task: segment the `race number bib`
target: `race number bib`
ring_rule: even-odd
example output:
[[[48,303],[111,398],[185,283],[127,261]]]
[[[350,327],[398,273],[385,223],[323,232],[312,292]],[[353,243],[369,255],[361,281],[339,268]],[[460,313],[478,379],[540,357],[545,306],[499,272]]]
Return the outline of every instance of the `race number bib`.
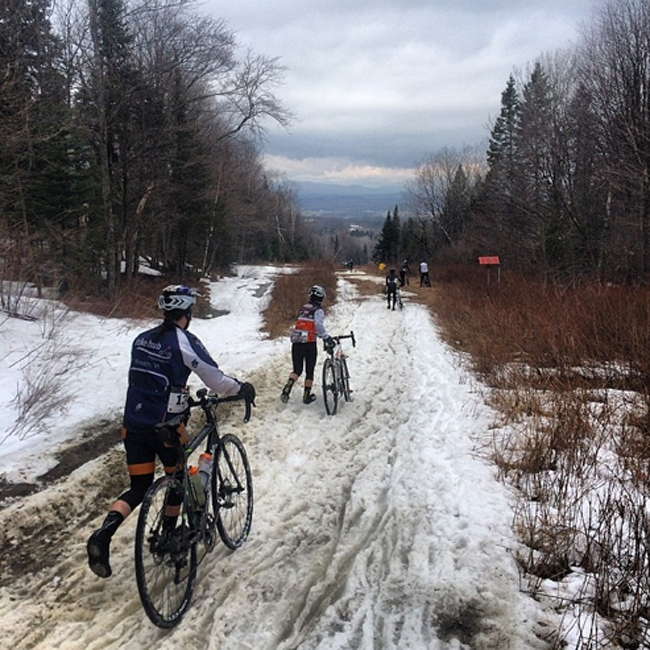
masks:
[[[291,335],[291,343],[303,343],[308,342],[308,331],[302,330],[294,329]]]
[[[172,387],[169,398],[167,408],[167,412],[171,414],[177,414],[185,412],[188,407],[189,392],[187,387]]]

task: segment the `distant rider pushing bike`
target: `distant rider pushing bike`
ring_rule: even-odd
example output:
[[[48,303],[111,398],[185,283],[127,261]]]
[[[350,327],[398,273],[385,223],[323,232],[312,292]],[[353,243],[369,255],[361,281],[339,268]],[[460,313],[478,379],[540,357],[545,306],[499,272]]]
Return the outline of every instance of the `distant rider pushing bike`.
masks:
[[[303,404],[309,404],[316,400],[316,396],[312,392],[317,355],[317,339],[322,338],[327,349],[334,348],[335,342],[327,333],[324,323],[324,311],[322,307],[322,302],[326,295],[324,288],[318,285],[313,285],[309,292],[309,301],[300,308],[294,328],[291,335],[292,349],[291,347],[293,369],[281,393],[281,402],[287,403],[293,386],[305,368],[305,376],[303,396]]]

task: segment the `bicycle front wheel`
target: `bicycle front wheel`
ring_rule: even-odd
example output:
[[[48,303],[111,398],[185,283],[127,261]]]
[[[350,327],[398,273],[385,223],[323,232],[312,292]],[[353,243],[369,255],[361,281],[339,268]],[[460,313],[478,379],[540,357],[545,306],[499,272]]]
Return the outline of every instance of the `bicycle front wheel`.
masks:
[[[240,547],[247,538],[251,529],[253,509],[253,497],[252,474],[243,443],[235,436],[231,434],[225,434],[221,439],[217,447],[215,466],[212,483],[212,497],[216,510],[216,523],[221,539],[227,547],[234,550]]]
[[[332,360],[328,358],[324,361],[322,381],[324,399],[327,415],[333,415],[336,413],[338,401],[338,392],[336,372],[334,364]]]
[[[341,373],[343,392],[344,398],[347,403],[351,400],[349,378],[350,378],[347,363],[345,359],[341,359]]]
[[[195,582],[197,561],[196,544],[191,541],[188,527],[182,523],[188,520],[182,483],[173,477],[161,477],[149,488],[141,505],[137,524],[135,540],[135,566],[137,587],[146,614],[155,625],[162,628],[170,628],[177,625],[189,606]]]

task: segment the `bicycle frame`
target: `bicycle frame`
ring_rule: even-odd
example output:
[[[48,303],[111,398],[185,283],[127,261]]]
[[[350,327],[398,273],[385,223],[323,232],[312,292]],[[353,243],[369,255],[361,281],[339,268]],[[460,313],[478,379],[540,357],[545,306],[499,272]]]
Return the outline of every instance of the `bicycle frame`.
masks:
[[[210,514],[207,508],[199,507],[189,474],[188,460],[203,444],[207,440],[205,451],[214,459],[221,441],[215,410],[220,403],[239,400],[237,396],[223,398],[207,395],[207,389],[200,389],[197,393],[197,401],[190,397],[188,401],[189,408],[200,407],[206,418],[206,422],[199,432],[185,444],[181,446],[181,457],[179,461],[179,468],[183,473],[183,492],[189,503],[188,511],[193,519],[190,523],[192,528],[198,527],[197,541],[203,542],[210,551],[214,543],[212,522],[206,521]],[[220,470],[218,464],[214,462],[211,465],[208,485],[212,484],[214,471],[217,471],[219,484],[223,483],[224,477],[219,474]],[[238,477],[226,452],[225,459],[231,473],[236,479],[235,491],[243,489]],[[250,418],[251,404],[246,402],[244,422],[248,422]],[[212,507],[216,511],[220,504],[216,503]],[[197,521],[196,515],[201,515]]]
[[[346,358],[341,344],[341,340],[346,339],[351,339],[354,348],[356,345],[356,340],[353,332],[347,335],[341,335],[333,337],[335,344],[334,348],[327,350],[328,356],[323,365],[323,393],[326,410],[329,415],[333,415],[337,412],[339,397],[343,396],[346,401],[350,401],[349,373]]]

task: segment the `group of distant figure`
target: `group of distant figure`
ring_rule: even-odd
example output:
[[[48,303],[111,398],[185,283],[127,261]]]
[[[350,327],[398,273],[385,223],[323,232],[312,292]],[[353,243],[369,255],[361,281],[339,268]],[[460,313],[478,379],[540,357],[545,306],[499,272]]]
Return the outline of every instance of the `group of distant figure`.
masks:
[[[389,309],[394,309],[398,300],[400,288],[410,284],[411,270],[407,259],[404,259],[399,266],[399,273],[394,269],[390,269],[388,274],[385,279],[385,285],[384,290],[387,300]],[[428,262],[422,260],[419,265],[419,287],[431,287]],[[343,267],[351,271],[354,269],[354,261],[350,260],[346,260],[342,262]],[[382,261],[378,266],[380,274],[384,273],[386,269],[386,264]]]
[[[423,260],[419,265],[419,287],[423,286],[430,287],[429,267],[427,262]],[[399,268],[399,281],[401,286],[409,285],[409,279],[411,272],[407,259],[404,259]],[[380,273],[385,273],[386,265],[383,261],[378,266]],[[390,273],[395,274],[395,270],[391,268]]]
[[[399,268],[399,275],[396,275],[396,269],[390,269],[385,281],[385,293],[387,298],[388,308],[394,310],[398,300],[399,290],[403,287],[410,284],[410,279],[411,271],[407,259],[404,259]],[[427,261],[422,261],[419,265],[419,287],[430,287],[429,267]],[[379,265],[380,274],[385,271],[386,265],[382,261]]]

